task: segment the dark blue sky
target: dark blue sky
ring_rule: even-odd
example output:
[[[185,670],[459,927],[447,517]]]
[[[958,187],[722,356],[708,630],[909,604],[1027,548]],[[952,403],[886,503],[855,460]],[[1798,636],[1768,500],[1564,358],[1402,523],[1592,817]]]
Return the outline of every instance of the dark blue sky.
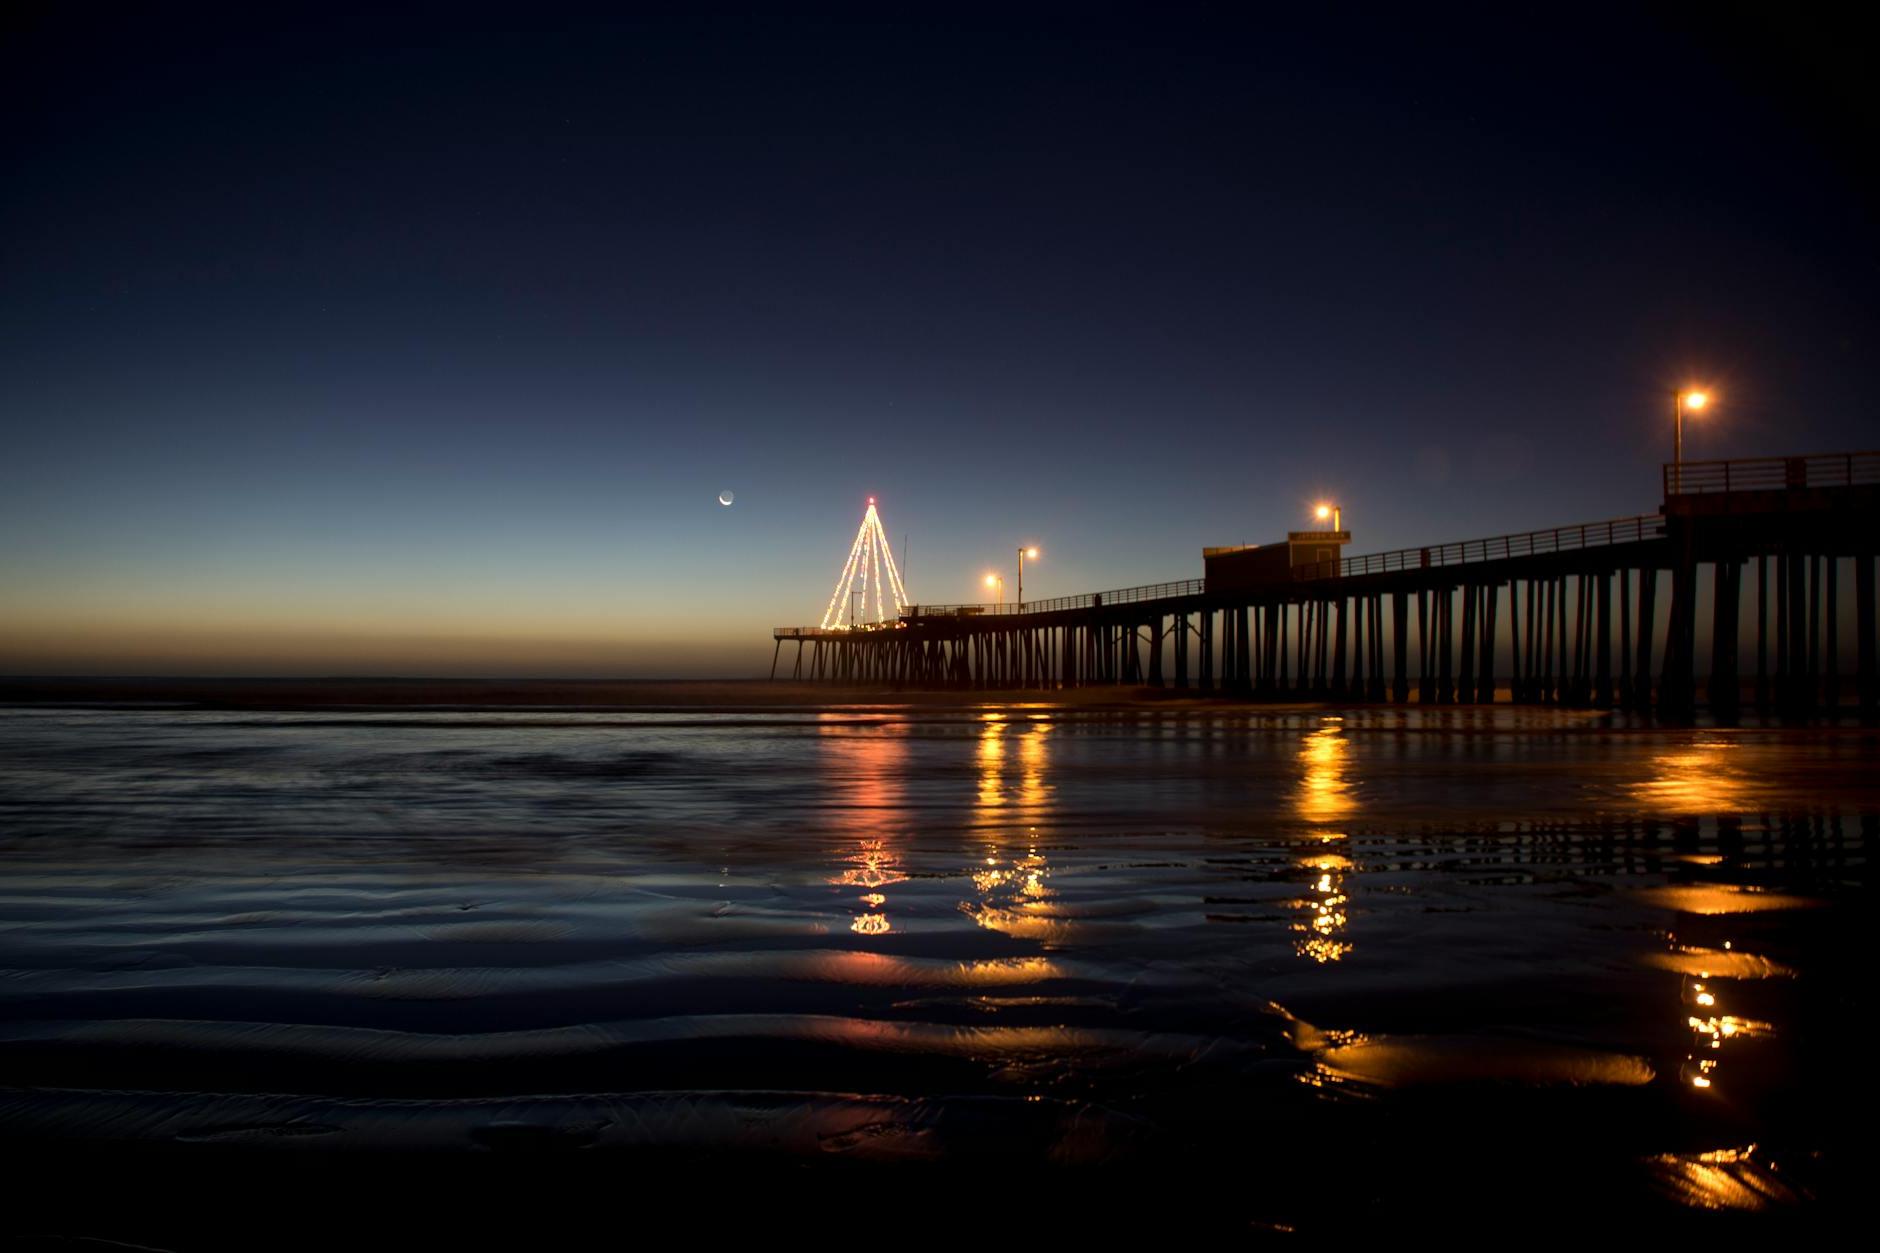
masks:
[[[1342,501],[1358,552],[1650,511],[1669,446],[1669,389],[1690,380],[1715,386],[1720,403],[1687,433],[1691,458],[1872,447],[1876,365],[1875,114],[1851,33],[1706,10],[1574,10],[1515,21],[1339,13],[1284,21],[1228,8],[832,10],[756,17],[684,7],[602,18],[535,5],[500,14],[454,5],[337,17],[325,10],[49,6],[8,20],[0,66],[9,114],[0,205],[0,421],[0,671],[749,673],[768,663],[770,625],[818,619],[868,494],[911,545],[911,597],[968,600],[1023,540],[1045,548],[1026,585],[1038,597],[1198,575],[1201,545],[1277,538],[1318,496]]]

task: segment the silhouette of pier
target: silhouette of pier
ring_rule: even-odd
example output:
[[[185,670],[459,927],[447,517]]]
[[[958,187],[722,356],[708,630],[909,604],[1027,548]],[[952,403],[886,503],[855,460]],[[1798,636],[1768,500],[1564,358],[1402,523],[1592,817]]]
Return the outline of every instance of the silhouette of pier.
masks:
[[[1026,603],[907,606],[897,620],[838,629],[777,627],[772,679],[785,643],[797,643],[790,679],[904,689],[1043,689],[1111,685],[1177,689],[1255,699],[1481,704],[1493,701],[1690,713],[1702,698],[1715,713],[1735,713],[1746,696],[1760,710],[1799,716],[1831,711],[1842,705],[1840,570],[1852,559],[1855,649],[1854,700],[1871,717],[1880,701],[1875,652],[1875,556],[1880,547],[1880,451],[1666,464],[1659,513],[1341,558],[1345,532],[1295,532],[1286,544],[1205,550],[1208,577]],[[1699,657],[1699,613],[1709,615],[1708,657]]]

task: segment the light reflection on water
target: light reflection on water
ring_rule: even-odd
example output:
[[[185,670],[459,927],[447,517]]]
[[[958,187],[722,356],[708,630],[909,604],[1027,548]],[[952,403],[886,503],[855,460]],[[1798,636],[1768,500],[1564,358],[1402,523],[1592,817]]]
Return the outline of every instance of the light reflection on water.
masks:
[[[1003,714],[989,713],[984,715],[979,735],[977,753],[979,769],[978,806],[984,816],[993,817],[1005,806],[1006,799],[1002,785],[1005,742],[1005,722]]]
[[[1308,894],[1293,904],[1304,916],[1290,925],[1298,935],[1293,945],[1297,954],[1322,964],[1339,961],[1351,952],[1354,944],[1345,935],[1350,925],[1348,880],[1354,865],[1348,856],[1328,849],[1346,842],[1346,833],[1321,831],[1315,839],[1328,850],[1300,853],[1297,864],[1310,876]],[[1294,806],[1300,816],[1316,827],[1351,819],[1358,807],[1348,772],[1349,749],[1342,718],[1328,716],[1314,729],[1307,732],[1298,751],[1299,777]]]
[[[1720,738],[1700,738],[1683,751],[1655,755],[1651,758],[1649,774],[1634,787],[1636,798],[1659,812],[1670,814],[1717,814],[1740,810],[1753,795],[1756,784],[1737,763],[1734,742]]]
[[[894,930],[886,910],[888,898],[881,889],[906,881],[890,842],[896,834],[892,818],[903,810],[908,754],[906,726],[879,727],[876,734],[858,734],[838,720],[824,721],[822,743],[834,758],[823,773],[831,786],[832,834],[854,833],[854,840],[844,840],[843,867],[830,881],[833,885],[865,889],[855,898],[862,908],[849,920],[849,929],[858,935],[877,936]]]
[[[1335,823],[1349,815],[1355,807],[1355,799],[1347,775],[1349,746],[1345,738],[1342,718],[1327,718],[1322,726],[1306,734],[1298,755],[1300,770],[1296,804],[1297,812],[1310,823]]]
[[[1353,865],[1348,858],[1337,852],[1302,854],[1298,863],[1310,874],[1315,875],[1308,895],[1295,904],[1305,916],[1291,925],[1298,934],[1294,949],[1299,955],[1321,963],[1338,961],[1353,951],[1353,944],[1344,936],[1349,927],[1349,896],[1345,887]],[[1320,837],[1327,843],[1346,838],[1339,835]]]
[[[1463,1166],[1486,1170],[1520,1150],[1561,1170],[1616,1154],[1676,1205],[1726,1193],[1806,1200],[1798,1176],[1766,1188],[1739,1161],[1704,1158],[1755,1141],[1755,1162],[1788,1169],[1839,1144],[1832,1077],[1789,1064],[1810,999],[1852,959],[1826,939],[1860,889],[1876,800],[1865,734],[1589,728],[1585,719],[1529,713],[1095,716],[1031,709],[907,716],[876,711],[677,725],[570,717],[551,727],[441,716],[383,731],[368,719],[84,714],[0,724],[0,812],[8,855],[0,888],[0,968],[29,972],[0,987],[0,1061],[28,1087],[166,1091],[176,1055],[224,1058],[204,1084],[260,1066],[218,1032],[257,1020],[374,1065],[371,1093],[398,1089],[405,1047],[436,1075],[436,1040],[554,1039],[499,1059],[513,1091],[587,1097],[628,1072],[647,1091],[853,1093],[919,1101],[1012,1100],[1037,1111],[1039,1155],[1065,1161],[1135,1152],[1123,1132],[1081,1110],[1118,1110],[1176,1144],[1286,1114],[1324,1152],[1350,1152],[1350,1096],[1387,1107],[1439,1092]],[[131,1042],[88,1077],[34,1048],[51,1021]],[[1586,1092],[1586,1125],[1522,1101],[1560,1088]],[[751,1046],[694,1063],[661,1047],[730,1034]],[[619,1050],[584,1070],[559,1032]],[[1278,1145],[1260,1169],[1311,1197]],[[167,1043],[128,1024],[184,1021],[189,1034]],[[907,1148],[918,1135],[877,1129],[855,1143]],[[293,1092],[296,1076],[260,1070],[255,1081]],[[371,1046],[330,1035],[369,1029]]]

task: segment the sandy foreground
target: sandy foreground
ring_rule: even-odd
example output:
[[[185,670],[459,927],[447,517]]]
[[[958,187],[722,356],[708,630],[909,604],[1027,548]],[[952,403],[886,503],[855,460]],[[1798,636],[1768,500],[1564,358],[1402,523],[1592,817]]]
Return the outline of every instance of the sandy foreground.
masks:
[[[1417,1229],[1487,1244],[1545,1221],[1549,1235],[1715,1243],[1729,1215],[1825,1234],[1864,1215],[1868,1125],[1848,1095],[1845,1024],[1867,952],[1874,732],[1813,726],[1724,733],[1579,710],[1248,707],[1132,690],[916,694],[764,683],[0,679],[0,1152],[11,1170],[0,1249],[560,1249],[670,1230],[711,1239],[843,1226],[959,1244],[1004,1229],[1097,1246],[1291,1233],[1340,1241]]]

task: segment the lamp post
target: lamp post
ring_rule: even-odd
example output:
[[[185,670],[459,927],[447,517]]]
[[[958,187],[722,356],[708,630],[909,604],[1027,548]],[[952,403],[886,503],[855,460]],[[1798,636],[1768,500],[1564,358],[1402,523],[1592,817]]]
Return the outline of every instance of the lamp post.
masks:
[[[1003,579],[995,574],[986,574],[984,584],[988,587],[996,587],[998,596],[997,603],[1001,609],[1003,605]]]
[[[1314,513],[1316,520],[1322,523],[1329,519],[1332,525],[1331,529],[1335,532],[1342,531],[1342,507],[1335,505],[1322,503],[1316,506]]]
[[[1682,425],[1686,409],[1694,413],[1701,412],[1709,402],[1709,394],[1701,389],[1679,389],[1674,394],[1674,480],[1681,480]]]
[[[1032,547],[1021,547],[1016,550],[1018,559],[1017,572],[1016,602],[1020,613],[1023,607],[1023,573],[1025,560],[1029,557],[1035,560],[1039,555],[1039,550],[1033,545]]]

